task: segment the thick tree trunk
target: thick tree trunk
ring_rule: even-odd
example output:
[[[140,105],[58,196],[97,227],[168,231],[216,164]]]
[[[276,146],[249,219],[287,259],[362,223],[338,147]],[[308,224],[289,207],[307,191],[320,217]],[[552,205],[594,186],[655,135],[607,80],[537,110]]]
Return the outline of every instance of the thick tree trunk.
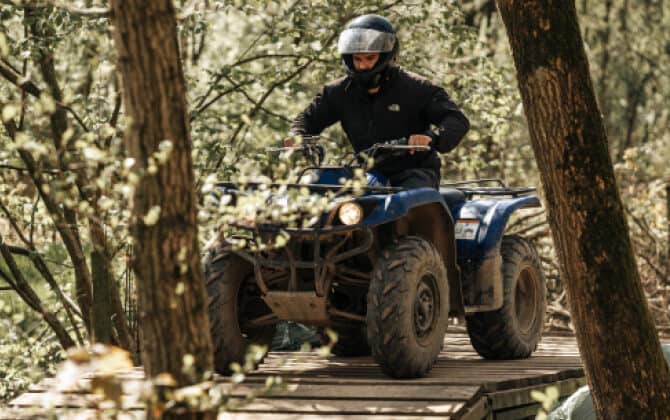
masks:
[[[114,37],[118,55],[118,66],[124,85],[124,102],[126,113],[132,120],[125,139],[127,152],[136,160],[135,168],[140,178],[135,190],[133,214],[134,261],[133,266],[137,280],[144,366],[149,377],[168,371],[181,386],[202,380],[204,373],[212,370],[212,354],[197,238],[196,204],[184,76],[181,67],[174,7],[170,0],[116,0],[111,2],[114,28]],[[164,140],[170,140],[174,148],[165,163],[154,166],[150,162]],[[185,355],[193,355],[193,375],[183,369]],[[160,207],[160,217],[154,222],[147,216]]]
[[[662,419],[670,418],[670,372],[664,360],[653,321],[642,290],[620,197],[616,184],[602,119],[596,102],[577,19],[574,1],[552,0],[497,0],[507,30],[516,65],[519,85],[528,122],[532,142],[548,204],[549,219],[561,265],[561,277],[565,279],[578,341],[598,415],[601,419],[627,419],[640,417]]]

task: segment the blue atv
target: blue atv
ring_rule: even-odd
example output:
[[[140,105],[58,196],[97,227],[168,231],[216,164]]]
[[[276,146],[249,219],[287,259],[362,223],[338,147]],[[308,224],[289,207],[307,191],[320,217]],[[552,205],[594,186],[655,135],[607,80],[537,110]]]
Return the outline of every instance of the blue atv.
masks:
[[[445,184],[437,190],[431,188],[407,189],[388,186],[385,178],[367,166],[362,156],[372,156],[376,162],[409,150],[426,150],[427,146],[409,146],[402,139],[378,144],[360,153],[346,165],[339,167],[322,166],[323,149],[311,142],[298,147],[314,164],[304,172],[313,177],[309,183],[288,184],[287,188],[307,188],[313,193],[342,192],[344,180],[352,178],[355,168],[367,169],[368,184],[360,195],[338,202],[310,227],[288,227],[275,224],[241,223],[238,227],[252,243],[255,239],[271,240],[282,231],[291,237],[284,247],[254,248],[231,248],[229,238],[221,237],[208,249],[204,264],[216,371],[229,375],[231,362],[243,363],[248,345],[254,343],[268,345],[272,340],[277,322],[292,321],[334,330],[339,336],[332,353],[341,356],[372,355],[385,374],[395,378],[414,378],[428,375],[443,345],[449,316],[464,316],[472,344],[480,355],[489,359],[528,358],[540,342],[546,305],[545,281],[537,252],[530,242],[519,236],[505,234],[506,224],[516,209],[541,206],[533,188],[508,188],[498,180],[482,180]],[[234,183],[218,183],[219,190],[233,199],[246,191]],[[252,183],[244,188],[263,188]]]

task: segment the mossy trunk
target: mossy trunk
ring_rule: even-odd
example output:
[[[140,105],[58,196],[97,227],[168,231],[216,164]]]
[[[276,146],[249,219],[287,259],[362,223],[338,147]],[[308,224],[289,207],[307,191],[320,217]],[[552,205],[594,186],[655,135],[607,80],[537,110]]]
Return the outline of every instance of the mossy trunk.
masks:
[[[126,151],[137,161],[134,168],[139,177],[134,196],[133,219],[134,257],[132,265],[137,279],[143,363],[149,378],[166,371],[181,385],[202,381],[204,373],[212,371],[212,353],[197,237],[196,203],[184,75],[181,68],[175,12],[170,0],[117,0],[111,2],[118,67],[123,83],[125,113],[132,119],[125,136]],[[163,164],[155,156],[164,140],[172,142],[172,151]],[[193,356],[191,366],[184,366],[184,357]],[[150,220],[156,208],[161,212],[156,220]]]
[[[498,0],[498,6],[507,30],[517,70],[518,82],[529,126],[531,141],[539,168],[548,206],[549,219],[561,265],[561,277],[565,279],[579,346],[599,419],[653,418],[670,419],[670,372],[664,360],[653,321],[642,290],[622,205],[615,179],[602,118],[597,105],[573,1],[555,0]]]

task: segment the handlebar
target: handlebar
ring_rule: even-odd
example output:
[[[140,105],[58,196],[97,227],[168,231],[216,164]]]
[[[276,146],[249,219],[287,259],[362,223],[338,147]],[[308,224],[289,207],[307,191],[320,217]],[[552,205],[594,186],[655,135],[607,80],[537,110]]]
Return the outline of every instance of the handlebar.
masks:
[[[430,151],[431,147],[428,145],[408,145],[408,137],[403,137],[394,139],[374,144],[370,147],[362,150],[354,154],[354,155],[347,165],[351,166],[353,162],[360,158],[364,155],[370,158],[374,158],[378,151],[382,150],[399,151]]]
[[[407,136],[399,138],[373,144],[371,147],[355,152],[353,158],[345,165],[350,167],[355,161],[360,159],[364,156],[374,158],[377,153],[382,150],[399,151],[431,151],[430,145],[409,145]],[[294,146],[268,147],[265,151],[272,152],[302,151],[305,155],[315,166],[319,166],[325,155],[325,150],[323,146],[314,141],[320,138],[317,136],[303,136],[304,143]]]

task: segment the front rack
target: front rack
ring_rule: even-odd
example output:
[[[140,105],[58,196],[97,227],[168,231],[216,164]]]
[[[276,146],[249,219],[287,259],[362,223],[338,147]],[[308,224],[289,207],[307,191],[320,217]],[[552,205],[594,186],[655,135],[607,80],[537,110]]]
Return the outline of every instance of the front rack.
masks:
[[[507,188],[507,185],[501,179],[495,178],[487,178],[483,179],[469,180],[442,183],[439,185],[442,187],[456,187],[466,185],[475,184],[479,185],[481,184],[494,183],[498,184],[501,188]]]
[[[246,182],[243,186],[254,188],[262,185],[268,187],[304,188],[306,188],[313,192],[319,192],[332,191],[340,193],[356,192],[354,188],[349,186],[332,184],[310,184],[288,183],[284,184],[278,183],[252,182]],[[365,192],[394,193],[402,191],[405,189],[398,187],[374,186],[363,186],[359,189]],[[239,189],[241,185],[233,182],[218,182],[214,185],[218,187]]]

